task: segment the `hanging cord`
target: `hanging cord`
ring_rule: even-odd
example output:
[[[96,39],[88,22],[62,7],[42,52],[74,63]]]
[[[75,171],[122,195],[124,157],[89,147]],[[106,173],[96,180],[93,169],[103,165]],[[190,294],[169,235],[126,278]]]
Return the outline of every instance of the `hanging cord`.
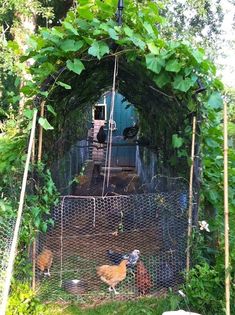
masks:
[[[10,287],[11,279],[17,246],[18,238],[23,210],[24,201],[27,182],[28,173],[30,161],[32,149],[34,141],[34,137],[35,133],[37,116],[37,110],[35,110],[34,113],[32,122],[32,126],[29,143],[28,147],[27,158],[25,164],[24,172],[23,176],[22,185],[18,210],[17,217],[15,225],[13,237],[10,253],[7,270],[6,271],[6,276],[3,293],[2,304],[0,307],[0,315],[4,315],[6,311],[7,305],[8,296]]]
[[[111,159],[112,149],[112,131],[113,133],[112,125],[114,109],[115,101],[115,97],[116,79],[118,71],[118,58],[115,54],[115,60],[113,76],[112,95],[111,103],[111,107],[109,120],[108,129],[108,137],[106,154],[105,161],[104,178],[103,183],[102,196],[104,196],[105,187],[105,183],[107,188],[109,186],[110,172]]]

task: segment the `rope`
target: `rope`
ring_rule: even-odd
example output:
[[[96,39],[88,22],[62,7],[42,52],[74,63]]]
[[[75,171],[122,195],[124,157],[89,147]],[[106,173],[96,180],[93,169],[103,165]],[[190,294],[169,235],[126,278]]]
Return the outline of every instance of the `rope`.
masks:
[[[105,163],[104,178],[103,183],[102,196],[104,196],[105,186],[106,185],[107,188],[109,186],[110,172],[111,159],[112,149],[112,132],[113,134],[112,126],[111,122],[113,121],[113,117],[115,101],[115,93],[116,81],[118,65],[118,58],[119,57],[115,56],[115,60],[113,76],[112,95],[111,103],[111,107],[109,121],[108,135],[107,148],[106,152]]]
[[[24,171],[20,196],[19,206],[18,209],[16,222],[13,237],[10,253],[7,271],[6,272],[6,277],[4,287],[3,295],[2,304],[0,308],[0,315],[4,315],[6,311],[7,305],[8,296],[10,287],[11,279],[17,246],[18,237],[20,226],[23,210],[27,180],[30,161],[32,149],[34,141],[35,130],[36,128],[37,110],[35,110],[34,113],[32,122],[32,126],[28,148]]]

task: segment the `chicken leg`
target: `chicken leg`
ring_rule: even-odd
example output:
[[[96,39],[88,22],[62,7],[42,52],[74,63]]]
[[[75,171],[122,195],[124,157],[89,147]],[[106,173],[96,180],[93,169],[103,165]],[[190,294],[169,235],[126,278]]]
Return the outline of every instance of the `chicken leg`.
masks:
[[[120,293],[116,291],[115,287],[110,286],[108,289],[110,293],[111,292],[114,291],[114,294],[117,295]]]

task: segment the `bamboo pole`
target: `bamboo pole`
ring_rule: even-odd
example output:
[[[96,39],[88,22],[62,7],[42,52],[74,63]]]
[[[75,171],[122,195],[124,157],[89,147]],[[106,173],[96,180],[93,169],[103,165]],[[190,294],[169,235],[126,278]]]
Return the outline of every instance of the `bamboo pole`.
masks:
[[[16,221],[14,231],[12,243],[10,253],[8,265],[6,272],[6,278],[4,286],[4,289],[2,297],[2,304],[0,307],[0,314],[3,315],[5,314],[7,306],[7,303],[10,286],[11,281],[11,277],[13,270],[15,255],[15,254],[17,247],[18,237],[20,226],[23,210],[25,194],[27,182],[28,173],[30,161],[32,149],[35,132],[36,124],[37,112],[35,109],[32,123],[32,127],[30,137],[27,154],[27,158],[25,164],[24,172],[23,177],[19,204]]]
[[[226,315],[230,315],[230,280],[229,261],[229,217],[228,196],[228,145],[227,124],[227,105],[224,101],[224,222],[225,244],[225,288],[226,310]]]
[[[42,154],[42,146],[43,132],[43,128],[40,124],[39,128],[39,132],[38,147],[38,162],[42,161],[41,160]],[[41,106],[40,114],[40,118],[43,118],[44,116],[45,105],[45,101],[42,101]]]
[[[36,241],[34,238],[32,246],[32,290],[35,290],[36,286]]]
[[[196,118],[194,115],[193,119],[192,132],[192,137],[191,156],[191,163],[190,172],[189,191],[189,200],[188,219],[188,228],[187,249],[186,266],[186,270],[188,274],[190,267],[190,246],[192,231],[192,214],[193,194],[193,183],[194,163],[195,143],[196,123]]]

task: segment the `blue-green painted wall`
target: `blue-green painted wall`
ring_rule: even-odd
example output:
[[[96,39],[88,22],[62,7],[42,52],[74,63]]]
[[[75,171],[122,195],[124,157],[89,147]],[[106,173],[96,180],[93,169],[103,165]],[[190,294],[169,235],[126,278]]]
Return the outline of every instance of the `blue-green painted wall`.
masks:
[[[136,121],[136,112],[134,106],[129,104],[127,101],[124,101],[124,97],[121,94],[117,93],[115,95],[115,100],[114,113],[113,118],[116,123],[117,130],[113,131],[113,143],[121,144],[123,143],[127,144],[129,142],[123,140],[123,130],[127,127],[132,126]],[[135,166],[136,156],[136,146],[126,146],[122,147],[114,146],[112,148],[112,161],[111,159],[112,166]],[[110,116],[111,102],[111,97],[112,95],[111,92],[106,95],[107,111],[107,122]]]

